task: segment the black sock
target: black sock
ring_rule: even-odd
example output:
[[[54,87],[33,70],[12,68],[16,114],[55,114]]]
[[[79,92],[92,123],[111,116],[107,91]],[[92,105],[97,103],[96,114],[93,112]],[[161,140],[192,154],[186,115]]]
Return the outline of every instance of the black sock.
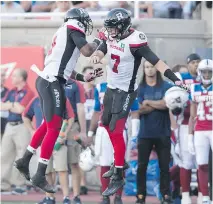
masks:
[[[26,150],[23,156],[23,158],[28,165],[33,155],[33,153],[28,150]]]
[[[114,168],[114,174],[117,174],[118,176],[123,178],[123,168]]]
[[[47,164],[45,164],[40,162],[38,163],[37,174],[44,176],[45,176],[47,167]]]

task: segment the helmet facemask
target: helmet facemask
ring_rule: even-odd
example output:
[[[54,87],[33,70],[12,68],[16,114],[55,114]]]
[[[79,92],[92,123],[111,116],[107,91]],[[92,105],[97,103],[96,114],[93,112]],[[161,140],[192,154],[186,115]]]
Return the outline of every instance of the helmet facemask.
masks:
[[[88,16],[85,17],[84,16],[81,22],[85,27],[85,32],[87,36],[88,34],[88,36],[92,34],[93,28],[93,24],[91,18]]]
[[[198,75],[200,76],[202,83],[206,85],[211,84],[213,79],[212,76],[212,68],[209,68],[207,67],[201,70],[198,70]]]
[[[106,29],[108,34],[108,38],[109,40],[116,39],[118,42],[124,34],[130,29],[131,25],[130,23],[127,27],[124,23],[125,22],[119,21],[114,21],[114,19],[112,20],[105,20],[104,25],[104,26]]]

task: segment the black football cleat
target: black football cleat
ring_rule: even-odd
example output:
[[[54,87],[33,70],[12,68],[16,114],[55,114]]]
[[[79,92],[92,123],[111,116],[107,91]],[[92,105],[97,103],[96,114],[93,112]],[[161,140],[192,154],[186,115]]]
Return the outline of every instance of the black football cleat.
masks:
[[[122,199],[120,195],[116,195],[114,199],[114,204],[123,204],[123,203]]]
[[[101,202],[98,204],[110,204],[110,198],[108,197],[103,197]]]
[[[22,158],[20,159],[19,159],[14,162],[14,166],[26,180],[30,181],[30,176],[29,167],[29,163],[25,162],[26,161]]]
[[[110,182],[108,187],[102,194],[102,196],[109,196],[114,194],[121,188],[125,185],[125,182],[123,176],[123,169],[121,168],[114,168],[114,172],[112,178],[111,176]]]
[[[48,193],[56,193],[56,192],[53,186],[50,185],[47,181],[45,175],[44,176],[39,174],[35,174],[31,179],[32,185],[35,186]]]
[[[114,164],[115,163],[113,163],[110,168],[110,170],[103,174],[102,177],[105,178],[109,178],[113,175],[114,167],[115,167]],[[129,168],[129,165],[126,161],[123,168],[124,171]]]

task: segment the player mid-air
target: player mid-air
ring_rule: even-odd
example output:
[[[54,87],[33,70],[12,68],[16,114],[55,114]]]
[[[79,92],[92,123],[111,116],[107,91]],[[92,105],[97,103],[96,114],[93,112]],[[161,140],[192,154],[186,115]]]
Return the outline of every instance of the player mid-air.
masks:
[[[128,117],[131,105],[137,95],[137,90],[138,86],[136,82],[136,76],[143,57],[157,68],[163,74],[177,85],[183,86],[181,82],[165,63],[156,56],[149,47],[148,44],[146,35],[142,32],[135,30],[131,28],[131,17],[127,10],[120,8],[116,9],[113,9],[108,13],[104,23],[105,32],[103,28],[99,33],[99,38],[103,40],[102,44],[98,48],[93,55],[91,60],[94,64],[98,64],[105,55],[108,54],[108,62],[107,79],[108,87],[104,97],[103,105],[104,107],[102,118],[102,124],[108,132],[111,141],[114,149],[114,156],[115,160],[114,165],[114,171],[108,188],[103,192],[102,196],[108,196],[113,194],[124,185],[123,171],[125,152],[125,143],[123,137],[123,131],[127,117]]]
[[[62,118],[65,110],[65,102],[66,102],[64,86],[67,80],[71,77],[80,81],[90,81],[102,75],[102,70],[98,68],[93,72],[85,76],[74,71],[78,59],[81,53],[82,54],[87,57],[91,56],[100,43],[100,40],[96,39],[91,43],[86,42],[86,34],[91,35],[93,27],[91,18],[85,10],[80,8],[73,8],[66,13],[64,23],[57,31],[54,35],[52,41],[52,46],[45,59],[45,67],[43,71],[34,68],[34,71],[39,75],[36,81],[36,86],[40,99],[41,106],[44,118],[44,120],[40,127],[37,129],[23,157],[15,162],[15,166],[24,177],[28,180],[30,180],[29,163],[37,148],[41,145],[41,152],[38,165],[37,172],[31,179],[32,184],[40,188],[46,192],[51,193],[55,192],[53,187],[49,185],[45,177],[45,172],[57,138],[58,137],[62,122]]]
[[[201,79],[201,83],[193,84],[191,87],[191,103],[190,112],[189,129],[189,133],[188,137],[191,137],[191,142],[188,143],[189,152],[195,156],[198,167],[198,178],[202,195],[202,204],[210,204],[209,190],[208,185],[209,178],[208,177],[209,150],[213,148],[212,142],[212,123],[213,115],[212,117],[213,105],[213,97],[212,80],[213,64],[212,60],[204,59],[199,64],[197,69],[198,75]]]

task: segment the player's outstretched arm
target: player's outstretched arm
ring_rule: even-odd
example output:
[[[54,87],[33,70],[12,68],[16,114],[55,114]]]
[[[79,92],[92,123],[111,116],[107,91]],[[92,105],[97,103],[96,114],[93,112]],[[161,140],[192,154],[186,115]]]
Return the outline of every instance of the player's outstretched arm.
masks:
[[[98,47],[100,45],[101,41],[97,39],[93,39],[95,40],[91,43],[88,43],[83,46],[80,50],[81,53],[86,57],[90,57],[95,51]]]
[[[99,40],[101,39],[95,38],[93,42],[89,43],[87,42],[85,34],[83,31],[74,30],[71,28],[68,29],[69,35],[72,41],[74,41],[75,44],[80,51],[85,57],[90,57],[98,47],[101,43],[103,41]]]
[[[163,61],[160,59],[158,57],[150,48],[147,43],[146,36],[145,36],[143,40],[140,42],[142,42],[140,47],[134,48],[132,50],[134,56],[146,58],[145,59],[148,61],[160,71],[166,77],[175,83],[178,81],[179,83],[180,81],[180,80]]]

